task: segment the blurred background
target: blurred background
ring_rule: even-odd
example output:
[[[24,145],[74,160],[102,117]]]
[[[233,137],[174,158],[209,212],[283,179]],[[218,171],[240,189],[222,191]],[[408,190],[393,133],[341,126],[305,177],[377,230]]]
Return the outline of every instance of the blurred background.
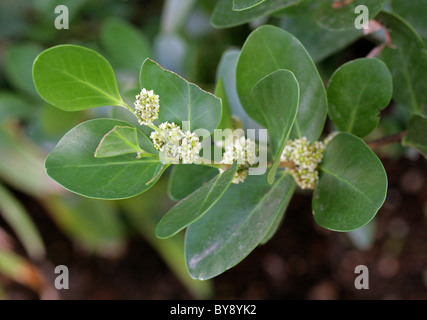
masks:
[[[389,180],[388,196],[377,216],[368,226],[347,234],[332,232],[317,227],[312,218],[310,193],[298,192],[289,206],[284,222],[272,240],[257,249],[236,267],[209,281],[197,281],[189,278],[184,261],[183,233],[166,240],[157,240],[154,233],[156,222],[174,204],[167,196],[168,171],[149,192],[129,200],[115,201],[92,200],[72,194],[59,186],[45,174],[44,163],[46,156],[64,134],[78,123],[96,117],[120,117],[118,110],[105,107],[82,112],[66,113],[47,104],[38,96],[32,81],[32,64],[36,56],[45,49],[58,44],[72,43],[92,48],[104,56],[114,67],[121,92],[132,101],[142,60],[149,57],[209,91],[214,91],[219,66],[228,54],[236,54],[253,28],[264,23],[280,25],[301,39],[314,59],[325,82],[335,69],[346,61],[365,56],[376,44],[358,35],[343,34],[331,40],[328,51],[318,47],[312,36],[313,29],[303,28],[300,13],[276,16],[229,29],[213,29],[209,20],[217,1],[213,0],[0,0],[0,299],[427,299],[427,172],[425,159],[397,145],[376,150],[386,169]],[[372,139],[401,130],[398,115],[390,114],[372,135]],[[369,270],[369,290],[357,290],[354,285],[356,265],[366,265]],[[69,290],[54,289],[55,269],[60,264],[69,268]],[[66,5],[69,10],[69,29],[55,29],[56,5]]]

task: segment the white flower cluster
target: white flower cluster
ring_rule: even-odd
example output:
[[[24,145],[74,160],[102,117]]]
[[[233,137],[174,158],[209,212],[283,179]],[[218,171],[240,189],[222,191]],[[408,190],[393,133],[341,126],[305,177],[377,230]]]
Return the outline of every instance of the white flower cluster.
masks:
[[[183,163],[190,164],[198,160],[200,149],[201,151],[201,144],[197,135],[188,131],[186,132],[182,131],[180,127],[174,123],[164,122],[159,127],[159,131],[153,131],[150,136],[153,142],[155,148],[161,152],[165,152],[167,158],[173,158],[177,160],[182,160]]]
[[[142,125],[152,125],[154,121],[158,118],[159,108],[159,95],[154,94],[153,90],[148,91],[144,87],[141,92],[136,96],[136,100],[134,103],[135,110],[134,113],[138,118],[138,122]]]
[[[317,169],[318,165],[322,160],[325,147],[324,143],[317,141],[310,143],[306,137],[294,140],[288,140],[281,156],[281,162],[292,162],[295,166],[292,168],[287,168],[287,171],[291,173],[298,185],[303,189],[314,189],[315,186],[318,179],[318,173]]]
[[[230,134],[229,138],[231,139],[226,139],[225,144],[225,151],[223,155],[223,159],[221,163],[230,165],[237,161],[241,165],[237,171],[234,178],[231,182],[237,184],[245,181],[248,173],[248,169],[249,165],[253,165],[257,162],[256,151],[256,146],[255,142],[248,138],[248,139],[243,136],[241,137],[236,137]],[[219,169],[220,173],[224,172],[226,169]]]

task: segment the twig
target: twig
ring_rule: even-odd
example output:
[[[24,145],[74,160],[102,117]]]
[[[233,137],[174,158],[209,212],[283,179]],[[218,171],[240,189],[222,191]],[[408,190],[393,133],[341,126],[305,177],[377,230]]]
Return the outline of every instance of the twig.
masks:
[[[332,4],[332,8],[340,8],[347,5],[348,5],[355,1],[353,0],[335,0]]]
[[[393,135],[387,136],[383,138],[367,142],[368,147],[372,149],[376,149],[376,148],[400,142],[403,138],[406,135],[407,131],[403,131]]]

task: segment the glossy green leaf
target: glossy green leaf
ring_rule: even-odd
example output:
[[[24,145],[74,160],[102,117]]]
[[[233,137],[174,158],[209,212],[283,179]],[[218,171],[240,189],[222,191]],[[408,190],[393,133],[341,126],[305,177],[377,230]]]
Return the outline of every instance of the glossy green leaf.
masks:
[[[237,89],[241,103],[249,116],[266,127],[267,123],[260,115],[251,95],[252,89],[258,81],[273,72],[282,69],[290,70],[297,79],[300,89],[300,101],[297,118],[292,133],[292,137],[300,137],[305,136],[311,141],[317,140],[323,130],[327,112],[327,105],[325,88],[314,63],[301,43],[293,36],[287,32],[277,27],[267,25],[260,27],[250,34],[244,45],[238,62],[236,75]]]
[[[379,123],[379,114],[391,101],[393,90],[393,85],[391,75],[386,65],[381,61],[377,59],[360,58],[349,62],[340,67],[332,76],[328,85],[327,91],[329,106],[329,114],[336,127],[341,131],[351,133],[360,137],[364,137],[373,131]]]
[[[387,177],[381,162],[378,158],[360,138],[347,133],[340,133],[333,138],[327,146],[320,168],[319,180],[314,191],[312,204],[315,223],[327,229],[338,231],[351,231],[366,225],[375,215],[384,202],[387,191]]]
[[[318,24],[315,18],[315,11],[311,6],[318,6],[318,0],[310,0],[288,9],[280,16],[280,27],[292,34],[302,43],[307,50],[314,61],[317,62],[321,61],[342,50],[359,38],[363,36],[362,30],[353,29],[347,30],[330,30]],[[307,2],[315,3],[313,5],[309,4],[303,5]]]
[[[145,88],[148,90],[152,90],[159,95],[160,99],[159,122],[174,122],[181,126],[183,121],[189,121],[189,130],[193,132],[197,129],[205,129],[212,133],[215,128],[217,128],[221,120],[222,109],[221,100],[210,93],[187,81],[178,75],[170,71],[164,69],[154,61],[147,59],[142,66],[140,76],[140,82],[141,88]]]
[[[37,91],[42,98],[49,103],[57,107],[66,111],[72,111],[83,110],[101,106],[118,105],[123,105],[122,99],[119,93],[114,73],[108,61],[96,52],[90,49],[74,45],[59,45],[43,51],[36,59],[33,66],[33,78]]]
[[[232,166],[223,173],[218,175],[191,194],[182,200],[164,215],[156,227],[156,236],[159,238],[168,238],[174,235],[199,219],[222,197],[230,185],[236,173],[238,166],[236,161]]]
[[[400,16],[411,24],[423,38],[425,40],[427,40],[427,21],[425,15],[427,11],[427,2],[424,0],[391,0],[391,4],[392,10]]]
[[[45,254],[45,248],[39,232],[31,217],[27,211],[22,205],[5,187],[0,184],[0,214],[3,218],[13,230],[30,256],[35,259],[41,259]]]
[[[136,159],[134,155],[125,155],[107,158],[95,158],[94,153],[103,137],[116,126],[130,126],[125,122],[109,119],[93,119],[85,122],[75,127],[62,138],[46,159],[45,165],[48,175],[70,191],[90,198],[109,199],[120,199],[135,196],[149,189],[158,179],[167,166],[162,164],[158,159],[148,158]],[[138,140],[142,149],[147,151],[153,148],[149,139],[138,131]]]
[[[221,0],[216,6],[212,14],[211,23],[214,27],[219,28],[228,28],[244,24],[255,20],[262,17],[270,15],[272,13],[298,3],[302,0],[271,0],[265,1],[251,8],[246,10],[238,11],[233,10],[233,0]]]
[[[240,54],[240,50],[234,49],[227,49],[223,54],[220,62],[218,66],[217,75],[217,82],[220,78],[224,85],[225,94],[230,105],[232,115],[238,118],[243,124],[244,128],[252,129],[256,129],[260,128],[260,125],[247,115],[241,104],[237,93],[236,84],[236,68],[239,58]]]
[[[413,147],[420,151],[423,155],[427,157],[427,117],[420,115],[413,115],[410,119],[408,125],[408,131],[402,142],[403,145]]]
[[[3,63],[5,75],[6,75],[10,83],[16,88],[24,92],[33,96],[37,96],[31,73],[32,65],[34,60],[43,50],[41,46],[37,44],[25,43],[26,44],[13,45],[6,50]]]
[[[117,125],[102,138],[95,152],[94,156],[100,158],[117,156],[132,153],[139,153],[143,152],[138,143],[138,132],[135,127],[123,126],[119,126]]]
[[[175,201],[179,201],[183,199],[195,191],[200,187],[206,182],[210,180],[218,174],[218,169],[201,165],[185,164],[180,165],[174,165],[171,171],[169,179],[168,194],[171,199]]]
[[[347,4],[341,5],[334,0],[324,0],[321,6],[317,9],[316,14],[317,21],[322,25],[328,28],[336,30],[344,30],[355,29],[355,21],[362,13],[355,10],[358,6],[362,5],[366,7],[369,18],[367,19],[368,21],[374,18],[381,10],[384,6],[386,0],[354,0]]]
[[[239,263],[243,259],[260,243],[267,234],[277,217],[284,209],[287,202],[287,195],[294,190],[294,180],[289,174],[281,174],[272,186],[267,183],[265,176],[249,176],[245,182],[237,185],[232,184],[224,195],[206,214],[187,229],[185,243],[185,250],[187,267],[191,276],[197,279],[208,279],[220,274]]]
[[[427,90],[425,90],[427,83],[427,73],[424,71],[427,70],[427,49],[425,44],[412,27],[399,17],[391,13],[382,12],[377,18],[391,33],[392,42],[390,46],[385,47],[381,54],[378,57],[386,63],[393,77],[394,92],[393,97],[394,101],[408,114],[408,118],[413,113],[420,113],[425,107],[427,100]]]
[[[107,53],[111,58],[112,63],[118,67],[127,69],[137,74],[138,74],[141,65],[146,58],[152,56],[150,43],[141,31],[126,21],[115,18],[110,18],[102,23],[100,35],[101,42]]]
[[[270,144],[273,156],[273,163],[269,169],[267,176],[268,181],[271,185],[275,179],[277,169],[280,162],[280,158],[296,118],[298,109],[300,92],[298,83],[293,73],[287,70],[278,70],[266,76],[256,83],[252,91],[252,96],[255,103],[253,104],[258,110],[259,118],[262,118],[268,131]],[[252,113],[256,113],[255,109]]]
[[[260,243],[260,245],[266,244],[275,234],[278,230],[285,216],[286,211],[289,204],[295,192],[297,184],[293,181],[294,183],[289,182],[288,187],[289,188],[287,192],[286,193],[282,210],[279,213],[274,220],[273,223],[267,233],[264,237]]]
[[[232,113],[226,90],[223,83],[222,78],[220,78],[217,83],[215,94],[217,97],[221,99],[222,103],[222,115],[220,124],[218,125],[218,129],[231,129],[233,128],[232,117]]]
[[[266,1],[267,0],[233,0],[233,5],[232,9],[235,11],[240,11],[249,9],[254,7]]]

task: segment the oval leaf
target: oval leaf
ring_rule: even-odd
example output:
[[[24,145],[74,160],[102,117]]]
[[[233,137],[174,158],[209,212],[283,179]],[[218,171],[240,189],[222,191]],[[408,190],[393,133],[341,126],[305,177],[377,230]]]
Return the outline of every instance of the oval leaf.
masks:
[[[75,111],[88,109],[101,106],[120,105],[124,104],[120,95],[113,70],[108,62],[100,55],[94,51],[80,46],[72,45],[59,45],[43,51],[36,59],[33,66],[33,79],[37,90],[39,94],[44,100],[60,109],[67,111]]]
[[[379,122],[379,113],[391,102],[393,87],[391,75],[386,65],[378,59],[369,59],[363,58],[354,60],[343,65],[333,74],[328,85],[327,92],[329,104],[329,114],[333,122],[340,131],[348,132],[361,137],[365,136],[372,132],[377,126]]]
[[[261,79],[253,88],[252,95],[259,110],[260,115],[263,119],[269,134],[270,143],[273,155],[273,163],[268,172],[267,177],[269,183],[272,184],[275,178],[277,169],[280,162],[280,158],[296,118],[298,108],[300,91],[298,83],[293,73],[287,70],[278,70]]]
[[[236,11],[240,11],[249,9],[254,7],[262,3],[267,0],[233,0],[233,10]]]
[[[116,156],[125,154],[134,153],[139,153],[143,151],[140,147],[138,143],[138,133],[136,128],[132,127],[119,126],[115,126],[112,130],[107,133],[101,140],[95,152],[94,156],[99,158]]]
[[[362,36],[364,31],[355,29],[345,30],[330,30],[318,24],[315,18],[315,12],[311,7],[310,0],[305,6],[306,2],[286,10],[281,17],[280,26],[287,31],[295,36],[305,46],[315,63],[319,62],[332,55],[342,50]],[[314,5],[318,5],[317,0],[315,0],[316,4]]]
[[[398,16],[391,13],[381,12],[377,18],[391,33],[392,41],[390,45],[385,47],[378,57],[386,63],[392,75],[394,88],[393,98],[397,105],[407,112],[408,118],[412,114],[421,112],[427,101],[427,92],[426,88],[427,80],[427,60],[426,45],[411,26],[404,20]]]
[[[100,142],[107,132],[116,126],[130,126],[126,122],[109,119],[93,119],[80,124],[68,132],[59,142],[46,159],[45,165],[48,175],[67,189],[73,192],[90,198],[109,199],[119,199],[128,198],[139,194],[150,188],[158,179],[167,166],[162,164],[159,160],[150,158],[136,159],[134,155],[125,155],[108,158],[95,158],[94,153]],[[142,132],[138,132],[138,140],[141,145],[142,149],[146,150],[145,141],[149,142]]]
[[[315,222],[326,229],[338,231],[351,231],[366,225],[375,215],[384,202],[387,191],[387,177],[381,162],[377,157],[362,140],[348,133],[340,133],[333,138],[326,148],[320,168],[319,180],[314,191],[312,204]]]
[[[268,185],[265,176],[249,176],[243,184],[231,185],[228,191],[206,214],[187,229],[185,243],[186,264],[190,274],[193,278],[202,280],[211,278],[234,266],[242,260],[261,242],[268,232],[276,218],[286,205],[288,193],[293,192],[295,185],[292,176],[283,173],[272,186]]]
[[[323,26],[335,30],[346,30],[355,29],[355,22],[359,15],[366,13],[368,16],[366,22],[374,18],[381,10],[387,0],[364,0],[346,1],[349,3],[341,3],[335,0],[324,0],[322,4],[316,12],[317,21]],[[356,12],[356,8],[361,5],[365,6],[364,10]]]
[[[170,173],[168,189],[168,194],[171,199],[175,201],[179,201],[183,199],[195,191],[200,187],[206,182],[215,177],[218,173],[218,169],[201,165],[189,164],[174,165]]]
[[[300,42],[294,36],[279,28],[269,25],[260,27],[250,34],[244,45],[238,62],[236,75],[237,89],[241,103],[249,116],[266,127],[267,125],[251,95],[252,89],[257,82],[269,74],[280,69],[290,70],[295,76],[300,87],[300,101],[297,118],[294,126],[293,137],[300,137],[305,136],[311,141],[317,140],[323,130],[327,112],[326,92],[321,78],[311,58]]]
[[[159,238],[166,238],[171,237],[203,216],[223,195],[230,185],[236,173],[238,166],[236,161],[232,166],[223,173],[218,175],[181,201],[165,214],[156,227],[156,236]]]
[[[425,14],[427,11],[427,2],[424,0],[413,0],[409,1],[405,0],[391,0],[391,5],[393,12],[397,13],[401,17],[410,23],[425,40],[427,40],[427,26]]]
[[[218,3],[213,12],[211,19],[211,23],[214,27],[219,28],[228,28],[244,24],[253,21],[257,19],[268,15],[272,13],[301,2],[301,0],[271,0],[265,1],[251,8],[245,10],[237,11],[233,10],[233,0],[223,0]]]
[[[140,82],[141,88],[145,88],[148,90],[152,90],[159,95],[160,99],[159,122],[174,122],[182,126],[182,121],[188,121],[190,126],[187,130],[194,131],[197,129],[205,129],[212,133],[218,126],[221,120],[222,111],[221,100],[210,93],[187,81],[175,73],[164,69],[158,64],[150,59],[146,59],[142,66],[140,74]]]

